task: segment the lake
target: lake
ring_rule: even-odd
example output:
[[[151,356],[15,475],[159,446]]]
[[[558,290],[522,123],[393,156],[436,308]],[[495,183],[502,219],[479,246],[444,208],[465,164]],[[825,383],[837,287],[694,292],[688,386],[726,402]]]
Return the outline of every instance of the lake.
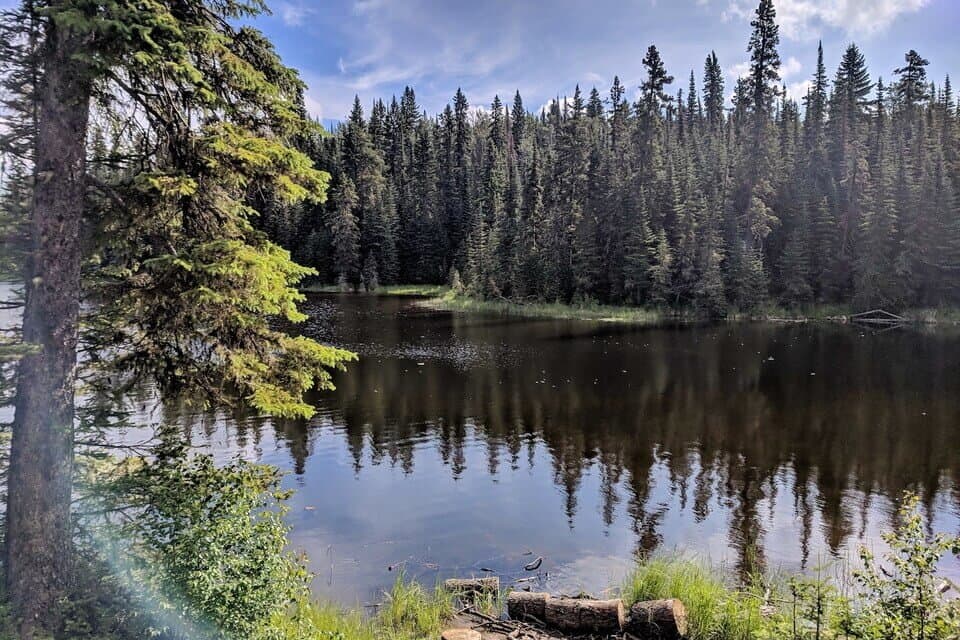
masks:
[[[554,592],[601,591],[619,582],[636,554],[685,551],[742,574],[757,568],[807,570],[855,561],[858,544],[882,551],[879,534],[894,522],[895,501],[907,488],[920,492],[931,530],[960,533],[960,337],[956,330],[876,329],[834,324],[725,324],[652,328],[590,322],[541,320],[429,311],[410,298],[312,294],[303,308],[311,317],[298,331],[357,351],[362,358],[336,377],[337,391],[317,395],[318,415],[311,421],[274,421],[238,416],[197,418],[184,424],[196,445],[226,457],[239,453],[289,470],[284,484],[296,490],[288,517],[294,546],[309,553],[317,594],[351,605],[373,602],[399,572],[430,584],[441,578],[497,572],[507,584],[520,577],[537,577],[537,586]],[[525,572],[522,566],[542,555],[539,572]],[[943,570],[960,576],[959,563],[950,559]]]

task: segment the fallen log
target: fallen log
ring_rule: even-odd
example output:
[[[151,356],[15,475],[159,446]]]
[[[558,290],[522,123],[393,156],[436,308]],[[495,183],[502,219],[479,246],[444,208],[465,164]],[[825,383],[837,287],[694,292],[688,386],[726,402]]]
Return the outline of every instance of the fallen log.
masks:
[[[441,640],[481,640],[482,637],[480,632],[472,629],[458,628],[453,628],[442,631],[441,635]]]
[[[490,593],[495,594],[499,591],[500,585],[499,577],[494,576],[492,577],[461,579],[447,579],[444,583],[444,588],[449,591],[461,594],[483,594]]]
[[[681,640],[687,632],[687,616],[685,607],[679,599],[666,599],[660,600],[637,602],[631,607],[629,616],[625,623],[624,628],[629,634],[644,640]]]
[[[544,604],[544,622],[549,626],[563,631],[582,632],[620,632],[624,623],[624,610],[622,600],[618,599],[608,600],[601,600],[566,598],[547,598]]]
[[[517,591],[513,591],[508,594],[507,601],[507,611],[510,618],[522,621],[527,619],[532,616],[536,620],[541,621],[545,621],[545,606],[550,597],[548,593]]]

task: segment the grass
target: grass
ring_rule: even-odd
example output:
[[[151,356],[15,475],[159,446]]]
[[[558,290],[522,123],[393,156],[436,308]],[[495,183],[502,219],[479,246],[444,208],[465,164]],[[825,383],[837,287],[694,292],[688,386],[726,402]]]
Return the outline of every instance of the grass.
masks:
[[[508,300],[486,300],[453,290],[447,285],[385,285],[371,293],[359,292],[360,295],[424,297],[421,305],[435,310],[472,313],[486,313],[521,317],[612,322],[631,324],[652,325],[666,322],[689,322],[705,320],[704,316],[693,310],[680,312],[666,308],[605,305],[594,303],[571,304],[539,302],[520,303]],[[730,311],[726,321],[772,321],[781,320],[818,322],[845,319],[857,311],[848,304],[811,304],[793,307],[769,304],[751,312]],[[923,308],[897,311],[906,318],[918,324],[960,324],[960,308]],[[342,293],[336,285],[312,285],[301,289],[305,292],[326,293]]]
[[[762,600],[752,593],[737,590],[727,583],[720,572],[692,559],[680,557],[658,557],[638,564],[628,578],[623,588],[623,596],[626,607],[638,601],[672,598],[680,599],[686,605],[689,627],[688,634],[689,640],[750,640],[755,638],[762,621],[760,605]]]
[[[926,324],[960,324],[960,308],[925,308],[907,311],[903,315],[916,322]]]
[[[520,303],[504,300],[485,300],[447,290],[442,295],[423,301],[422,305],[434,309],[447,311],[488,313],[521,317],[584,320],[638,324],[653,324],[682,317],[676,314],[653,308],[649,308],[603,305],[588,303],[577,305],[538,302]]]
[[[449,292],[450,288],[444,285],[384,285],[379,287],[373,292],[356,292],[361,295],[392,296],[403,296],[436,297],[443,296]],[[344,291],[335,285],[311,285],[300,288],[302,292],[317,293],[343,293]]]
[[[390,590],[384,593],[384,601],[375,614],[369,617],[356,610],[345,610],[331,603],[320,602],[302,603],[289,615],[277,615],[270,621],[270,628],[278,640],[418,640],[422,638],[438,637],[454,613],[454,601],[452,596],[439,587],[428,589],[414,582],[406,582],[401,575],[395,582]]]

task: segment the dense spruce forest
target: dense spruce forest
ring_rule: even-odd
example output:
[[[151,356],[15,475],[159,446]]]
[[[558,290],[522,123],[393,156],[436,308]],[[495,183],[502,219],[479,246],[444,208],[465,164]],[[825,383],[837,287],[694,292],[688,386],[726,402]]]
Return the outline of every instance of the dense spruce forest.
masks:
[[[388,103],[378,99],[366,113],[358,98],[347,122],[327,138],[308,141],[314,160],[334,176],[330,201],[310,209],[269,208],[261,224],[301,262],[319,269],[321,281],[355,289],[393,283],[462,283],[473,295],[514,299],[687,307],[714,315],[771,302],[794,306],[814,302],[893,307],[954,305],[960,302],[960,163],[958,157],[960,108],[947,77],[939,87],[926,76],[927,60],[912,50],[888,80],[872,75],[858,46],[849,44],[831,80],[820,46],[810,88],[800,102],[788,97],[779,77],[778,28],[772,3],[764,1],[752,24],[750,72],[737,80],[728,109],[723,69],[715,53],[707,55],[702,75],[675,81],[654,45],[643,58],[647,77],[638,89],[615,79],[605,95],[595,88],[554,100],[540,113],[530,113],[518,91],[509,106],[496,97],[488,108],[473,108],[460,90],[437,118],[422,112],[411,87]]]

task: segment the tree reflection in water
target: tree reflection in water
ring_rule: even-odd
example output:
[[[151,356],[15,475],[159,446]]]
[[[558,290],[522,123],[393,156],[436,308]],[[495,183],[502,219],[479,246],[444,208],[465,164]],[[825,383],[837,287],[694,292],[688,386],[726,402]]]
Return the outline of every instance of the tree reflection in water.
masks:
[[[736,569],[743,574],[765,567],[770,544],[783,545],[777,556],[794,556],[802,567],[810,566],[816,537],[830,554],[841,555],[851,540],[872,539],[881,523],[869,523],[875,496],[894,500],[906,489],[920,491],[930,520],[945,519],[956,529],[960,493],[960,338],[953,333],[906,330],[877,334],[850,326],[735,324],[695,327],[641,328],[604,324],[464,316],[418,311],[408,299],[317,296],[309,304],[317,321],[303,328],[361,352],[361,361],[337,378],[338,392],[316,398],[322,411],[311,423],[233,420],[238,445],[261,439],[266,424],[288,453],[294,475],[308,477],[316,445],[345,447],[354,479],[362,485],[372,469],[385,465],[406,475],[429,474],[431,495],[443,495],[445,518],[460,519],[483,494],[457,489],[471,473],[511,482],[511,493],[531,503],[556,500],[539,485],[527,487],[518,473],[548,464],[568,528],[575,528],[587,474],[597,486],[599,519],[605,533],[629,524],[636,552],[648,553],[666,545],[697,546],[698,526],[719,510],[725,518],[726,538]],[[783,524],[800,537],[770,542],[768,529]],[[303,481],[304,502],[323,488]],[[396,481],[376,491],[397,491],[396,500],[407,500]],[[433,520],[428,530],[440,535],[449,522]],[[469,462],[482,452],[486,467]],[[674,532],[664,528],[673,513]],[[884,515],[894,513],[885,499]]]

